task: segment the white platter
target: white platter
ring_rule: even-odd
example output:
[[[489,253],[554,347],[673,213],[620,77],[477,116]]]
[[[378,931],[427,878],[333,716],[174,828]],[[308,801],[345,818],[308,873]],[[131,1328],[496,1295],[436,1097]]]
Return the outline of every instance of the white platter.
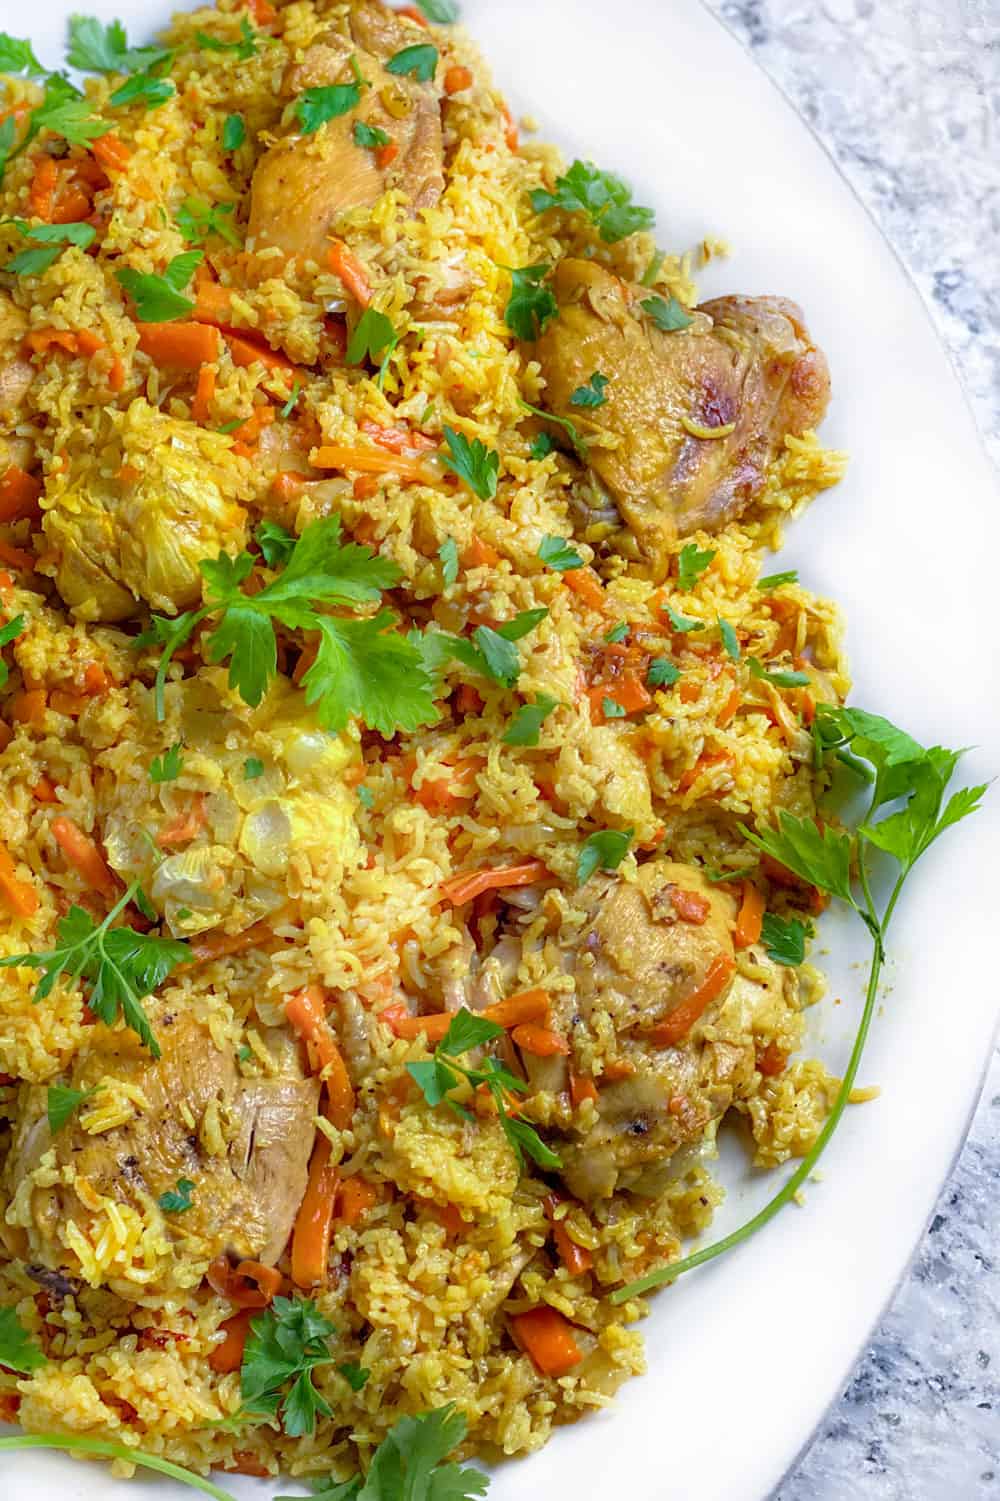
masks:
[[[982,781],[1000,769],[1000,680],[995,575],[1000,529],[993,478],[959,387],[912,284],[852,192],[801,120],[738,45],[695,0],[465,0],[464,15],[515,110],[537,116],[544,136],[627,177],[639,202],[657,207],[661,244],[680,249],[713,232],[731,240],[735,254],[704,277],[705,292],[781,293],[800,301],[833,369],[834,399],[823,437],[853,452],[848,478],[792,528],[784,554],[810,587],[837,598],[847,611],[856,703],[885,714],[926,743],[976,746],[964,764],[965,780]],[[999,794],[975,820],[944,839],[910,883],[892,935],[889,983],[861,1077],[883,1087],[878,1102],[849,1112],[802,1210],[790,1209],[745,1248],[684,1280],[658,1300],[646,1326],[649,1376],[626,1385],[615,1408],[559,1434],[541,1454],[497,1472],[489,1501],[626,1496],[640,1501],[762,1501],[797,1455],[840,1387],[907,1263],[966,1128],[995,1024],[998,990],[991,954],[1000,848]],[[835,915],[822,924],[832,994],[844,1002],[814,1018],[816,1044],[834,1071],[845,1061],[869,954],[862,930]],[[4,15],[4,28],[32,35],[42,60],[55,67],[62,58],[64,19],[73,8],[123,19],[138,42],[169,14],[169,0],[40,0]],[[50,1495],[81,1501],[125,1494],[104,1472],[57,1455],[4,1455],[1,1494],[15,1501]],[[724,1164],[731,1195],[714,1228],[724,1231],[745,1219],[774,1187],[734,1159]],[[169,1483],[136,1479],[129,1501],[190,1495]],[[220,1476],[235,1495],[263,1500],[272,1487]]]

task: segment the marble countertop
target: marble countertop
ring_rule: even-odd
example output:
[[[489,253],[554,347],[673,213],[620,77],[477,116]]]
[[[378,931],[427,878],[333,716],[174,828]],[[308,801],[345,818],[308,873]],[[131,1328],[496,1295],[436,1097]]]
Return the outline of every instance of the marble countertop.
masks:
[[[710,7],[752,52],[816,130],[908,266],[957,365],[991,455],[1000,464],[1000,10],[999,0],[708,0]],[[1000,1056],[994,1053],[972,1129],[911,1268],[839,1400],[770,1501],[974,1501],[1000,1497]]]

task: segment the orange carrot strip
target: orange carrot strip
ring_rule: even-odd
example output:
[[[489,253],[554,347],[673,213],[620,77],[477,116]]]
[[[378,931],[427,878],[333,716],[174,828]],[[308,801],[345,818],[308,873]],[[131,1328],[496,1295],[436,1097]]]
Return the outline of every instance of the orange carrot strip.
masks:
[[[144,323],[139,326],[138,345],[157,365],[192,370],[217,360],[219,352],[219,332],[212,325],[196,322],[168,322],[164,323]]]
[[[215,395],[217,371],[213,363],[203,363],[199,369],[195,393],[192,402],[191,412],[193,420],[202,425],[208,424],[210,415],[210,407]]]
[[[757,1069],[767,1077],[773,1077],[783,1072],[787,1065],[788,1055],[772,1041],[765,1048],[757,1057],[756,1062]]]
[[[514,1027],[511,1036],[514,1043],[524,1051],[538,1057],[548,1057],[561,1054],[567,1056],[570,1052],[569,1043],[561,1035],[550,1029],[533,1023],[523,1023]]]
[[[195,307],[192,314],[193,319],[199,322],[218,325],[226,325],[231,321],[232,315],[231,299],[233,294],[230,288],[210,280],[204,279],[197,284],[195,298]]]
[[[33,353],[45,353],[53,346],[59,347],[74,355],[78,352],[78,344],[77,335],[71,331],[50,327],[30,331],[25,341]]]
[[[251,1320],[256,1316],[255,1309],[246,1309],[220,1324],[220,1331],[224,1332],[225,1337],[223,1341],[212,1349],[208,1357],[208,1364],[213,1371],[219,1374],[227,1374],[238,1370],[242,1363],[245,1344],[250,1331]]]
[[[305,477],[300,472],[290,471],[281,471],[274,476],[271,483],[272,494],[280,501],[287,504],[295,500],[301,495]]]
[[[275,1267],[266,1265],[254,1260],[244,1260],[236,1266],[234,1274],[235,1281],[244,1283],[249,1282],[256,1284],[257,1289],[234,1287],[234,1299],[238,1304],[241,1298],[248,1298],[255,1292],[263,1305],[269,1304],[281,1289],[283,1281],[282,1274]],[[255,1306],[248,1302],[242,1306]]]
[[[580,1276],[590,1270],[593,1264],[593,1256],[589,1249],[580,1245],[571,1238],[563,1222],[555,1218],[555,1210],[563,1197],[557,1193],[550,1193],[543,1199],[543,1207],[552,1227],[552,1232],[557,1251],[564,1265],[573,1277]]]
[[[565,1375],[583,1360],[583,1354],[575,1340],[572,1327],[562,1314],[547,1304],[515,1316],[511,1320],[511,1331],[518,1346],[530,1357],[541,1374],[553,1377]]]
[[[699,893],[675,885],[671,890],[671,900],[675,911],[681,920],[692,925],[702,925],[708,918],[711,908],[710,900]]]
[[[286,1016],[296,1033],[314,1047],[326,1083],[328,1096],[327,1113],[332,1123],[340,1130],[350,1126],[355,1111],[355,1095],[343,1058],[327,1022],[325,999],[323,988],[314,982],[287,999],[285,1005]]]
[[[89,358],[94,354],[105,348],[105,341],[92,330],[78,330],[76,334],[77,348],[78,352]]]
[[[505,101],[502,105],[502,109],[506,122],[506,128],[504,134],[505,141],[509,149],[515,153],[518,149],[519,143],[518,130]]]
[[[11,523],[37,515],[39,498],[42,490],[41,481],[16,465],[9,465],[0,478],[0,523]]]
[[[294,377],[300,375],[297,367],[283,355],[279,354],[264,343],[256,342],[249,338],[226,331],[224,335],[234,364],[239,367],[247,367],[258,361],[270,370],[284,372]]]
[[[725,728],[734,718],[742,703],[742,691],[739,686],[734,686],[716,720],[717,725],[721,728]]]
[[[309,1166],[307,1187],[295,1219],[292,1235],[291,1278],[297,1287],[307,1289],[325,1281],[330,1243],[339,1184],[339,1171],[331,1163],[331,1143],[325,1135],[318,1133]]]
[[[571,1105],[575,1110],[586,1100],[597,1101],[599,1097],[597,1087],[592,1079],[577,1073],[571,1069],[569,1075],[569,1088]]]
[[[541,1023],[547,1021],[552,998],[547,990],[540,988],[533,988],[506,998],[486,1008],[482,1013],[485,1018],[504,1028],[516,1027],[525,1023]]]
[[[52,820],[50,827],[53,835],[70,865],[75,869],[88,887],[111,901],[118,897],[121,883],[108,866],[96,842],[82,831],[72,820],[64,816],[58,816]]]
[[[38,159],[28,195],[27,206],[30,214],[47,223],[51,222],[56,189],[58,182],[58,168],[55,158],[44,154]]]
[[[603,588],[596,574],[588,567],[565,571],[562,576],[565,583],[575,593],[592,609],[600,611],[605,607],[605,596]]]
[[[9,716],[14,722],[28,724],[34,727],[41,727],[44,723],[44,717],[47,704],[47,693],[43,690],[22,690],[11,699],[9,706]]]
[[[476,777],[485,764],[482,757],[459,758],[443,775],[424,780],[419,789],[414,789],[414,797],[425,809],[447,813],[458,811],[466,801],[477,795]]]
[[[671,1047],[684,1038],[709,1004],[721,993],[728,983],[734,968],[734,962],[727,954],[719,954],[710,964],[704,981],[693,993],[647,1034],[648,1039],[654,1046]]]
[[[93,141],[90,146],[91,153],[105,170],[123,171],[131,158],[131,152],[113,132],[108,132]]]
[[[111,680],[102,665],[96,662],[89,662],[84,671],[84,685],[86,693],[93,696],[98,696],[106,692],[111,685]]]
[[[422,27],[427,28],[428,24],[426,17],[421,13],[417,7],[408,5],[400,6],[396,13],[401,16],[404,16],[414,21]]]
[[[467,547],[461,553],[460,558],[463,568],[470,569],[481,566],[488,566],[492,567],[498,564],[500,560],[500,554],[489,544],[478,537],[474,537]]]
[[[85,694],[56,689],[50,693],[48,701],[50,707],[54,712],[73,718],[79,718],[89,706],[89,697]]]
[[[367,308],[371,301],[372,291],[365,268],[361,262],[346,245],[342,240],[336,239],[331,242],[328,254],[328,263],[331,269],[341,280],[348,291],[363,308]]]
[[[429,1044],[437,1044],[443,1040],[455,1015],[450,1012],[433,1013],[428,1015],[414,1016],[404,1012],[402,1008],[389,1007],[380,1012],[381,1019],[387,1022],[396,1036],[408,1040],[414,1040],[423,1034]]]
[[[399,153],[399,146],[396,141],[391,140],[377,149],[375,154],[376,164],[380,170],[384,170],[395,160]]]
[[[269,0],[248,0],[248,8],[257,26],[261,27],[269,25],[276,19],[276,12]]]
[[[124,387],[126,376],[125,366],[120,356],[114,354],[108,375],[108,384],[111,390],[116,393],[120,392]]]
[[[18,916],[29,918],[35,914],[39,905],[39,899],[32,885],[17,878],[14,861],[5,846],[0,842],[0,889],[10,909]]]
[[[179,814],[175,820],[160,831],[156,842],[160,848],[165,849],[174,846],[188,843],[197,836],[206,823],[203,794],[197,793],[187,810]]]
[[[273,930],[267,922],[259,922],[237,934],[218,932],[201,935],[190,943],[192,959],[177,967],[176,973],[180,974],[200,964],[239,953],[263,944],[274,938]]]
[[[0,540],[0,560],[17,570],[34,571],[36,560],[33,554]]]
[[[420,459],[343,445],[324,445],[312,451],[309,456],[310,463],[316,467],[343,470],[355,470],[363,473],[392,474],[417,483],[434,483],[435,475]]]
[[[478,897],[487,891],[528,885],[543,878],[548,872],[544,862],[538,859],[533,859],[520,864],[460,873],[447,879],[441,883],[440,891],[443,898],[453,905],[459,906]]]
[[[763,893],[752,881],[744,880],[742,891],[742,900],[733,934],[733,941],[736,948],[744,949],[758,942],[761,936],[763,919],[766,905]]]
[[[47,804],[52,804],[58,801],[57,789],[49,777],[43,774],[38,779],[31,789],[32,795],[36,801]]]
[[[403,453],[409,450],[418,452],[431,450],[438,447],[438,441],[418,431],[405,427],[387,426],[365,419],[359,425],[362,432],[382,447],[396,453]]]
[[[620,680],[594,686],[588,693],[591,709],[591,718],[593,723],[604,723],[608,717],[604,707],[605,699],[615,703],[628,714],[647,708],[652,702],[651,696],[638,677],[633,674],[628,674]]]
[[[445,94],[452,95],[470,87],[473,82],[473,74],[467,67],[460,65],[453,65],[446,70],[443,81]]]
[[[378,1202],[378,1192],[374,1186],[359,1175],[342,1180],[337,1207],[337,1221],[352,1227]]]

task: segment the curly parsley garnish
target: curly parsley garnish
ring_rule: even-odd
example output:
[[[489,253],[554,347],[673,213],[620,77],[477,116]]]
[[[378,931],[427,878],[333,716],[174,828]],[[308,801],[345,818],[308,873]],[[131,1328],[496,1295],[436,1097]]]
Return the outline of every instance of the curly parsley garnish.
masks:
[[[509,1109],[511,1094],[526,1092],[526,1085],[492,1057],[484,1058],[482,1068],[472,1068],[459,1061],[460,1055],[502,1036],[504,1028],[462,1007],[455,1015],[444,1038],[436,1048],[430,1060],[407,1064],[407,1070],[420,1088],[426,1102],[432,1106],[444,1104],[463,1120],[472,1120],[470,1113],[451,1098],[451,1092],[465,1080],[474,1087],[485,1084],[496,1105],[501,1126],[520,1166],[523,1170],[525,1153],[544,1168],[561,1167],[560,1158],[547,1147],[532,1127],[512,1116]]]
[[[988,785],[962,788],[944,800],[961,753],[940,747],[925,748],[884,718],[860,709],[822,705],[816,711],[825,755],[843,746],[870,768],[872,791],[867,813],[854,829],[825,827],[780,809],[776,829],[741,830],[753,846],[791,870],[801,881],[845,902],[864,924],[872,938],[873,950],[864,1005],[851,1055],[829,1115],[814,1144],[781,1189],[756,1215],[728,1236],[611,1293],[611,1301],[618,1304],[661,1285],[739,1245],[771,1221],[811,1177],[844,1112],[853,1089],[877,1003],[887,932],[908,874],[939,836],[978,809]],[[893,883],[880,911],[873,884],[874,869],[888,862]],[[769,929],[772,948],[780,937],[780,953],[791,954],[794,936],[785,930],[779,934],[772,917]]]

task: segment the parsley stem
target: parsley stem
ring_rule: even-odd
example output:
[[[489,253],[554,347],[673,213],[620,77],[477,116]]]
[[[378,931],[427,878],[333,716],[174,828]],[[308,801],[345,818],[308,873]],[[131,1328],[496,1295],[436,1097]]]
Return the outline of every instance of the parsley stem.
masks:
[[[745,1241],[762,1228],[792,1199],[810,1176],[838,1125],[852,1092],[874,1013],[882,964],[881,945],[875,945],[864,1007],[850,1058],[830,1113],[812,1148],[779,1192],[752,1218],[729,1235],[679,1261],[660,1268],[610,1294],[610,1302],[618,1304],[665,1284],[671,1283],[684,1272],[712,1260]]]
[[[161,1457],[134,1450],[125,1445],[84,1435],[56,1433],[52,1434],[32,1434],[0,1439],[0,1452],[36,1448],[57,1449],[85,1453],[113,1460],[120,1460],[158,1472],[211,1496],[216,1501],[234,1501],[233,1495],[198,1475]]]

